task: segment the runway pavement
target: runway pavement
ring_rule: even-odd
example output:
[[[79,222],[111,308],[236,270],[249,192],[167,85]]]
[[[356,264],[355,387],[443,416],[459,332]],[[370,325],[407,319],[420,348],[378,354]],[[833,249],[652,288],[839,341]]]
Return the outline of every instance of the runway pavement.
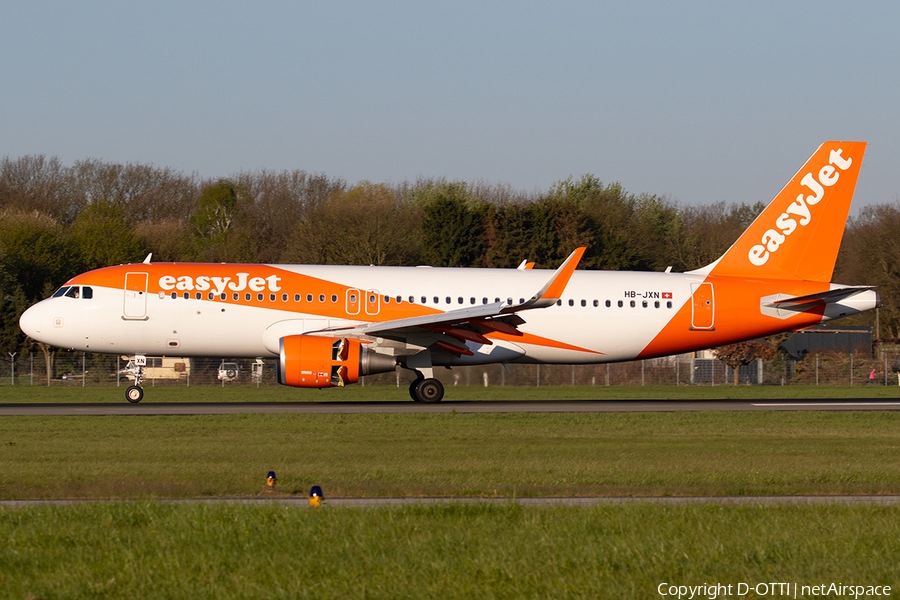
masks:
[[[116,415],[139,416],[246,414],[255,413],[269,414],[288,413],[310,414],[361,413],[518,413],[601,412],[649,412],[774,410],[781,411],[814,410],[841,411],[872,410],[887,411],[900,410],[900,400],[850,399],[837,399],[705,400],[624,400],[494,401],[457,401],[426,404],[408,401],[398,402],[325,402],[237,403],[164,403],[144,402],[139,404],[117,403],[64,403],[0,404],[0,416],[48,415],[53,416],[103,416]]]

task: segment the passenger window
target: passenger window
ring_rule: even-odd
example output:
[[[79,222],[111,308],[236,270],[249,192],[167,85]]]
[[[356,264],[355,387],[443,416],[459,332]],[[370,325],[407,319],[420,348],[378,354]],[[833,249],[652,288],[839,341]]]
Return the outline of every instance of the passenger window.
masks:
[[[282,302],[287,302],[289,297],[288,294],[284,293],[286,294],[282,294]]]
[[[209,292],[208,295],[208,300],[214,300],[215,296],[214,292]]]
[[[654,307],[658,309],[659,307],[660,309],[660,303],[659,301],[655,301],[654,303]]]
[[[300,302],[301,298],[301,295],[299,294],[295,294],[294,297],[294,302]]]
[[[606,300],[605,302],[605,306],[607,307],[611,307],[611,302],[610,300]]]
[[[257,296],[257,301],[262,302],[264,298],[264,296],[262,293],[258,293]]]
[[[195,295],[195,297],[197,300],[201,300],[202,298],[202,293],[200,292],[196,292]]]
[[[620,300],[617,302],[617,306],[620,308],[624,307],[623,306],[623,302],[624,301]]]
[[[220,295],[220,299],[223,301],[227,299],[227,294],[224,292],[223,291]]]
[[[633,299],[631,302],[630,300],[630,307],[634,308],[636,307],[636,303]]]
[[[313,295],[311,294],[307,294],[306,299],[307,302],[312,302],[313,300]]]
[[[252,297],[252,294],[248,292],[249,293],[245,293],[245,301],[251,301]]]
[[[232,299],[234,301],[238,301],[240,296],[239,293],[235,292],[234,294],[233,292]]]
[[[473,297],[471,297],[470,300],[470,304],[473,305],[476,303],[476,299]]]
[[[188,292],[184,292],[183,294],[183,298],[186,299],[190,299],[190,293]]]
[[[439,304],[439,299],[438,297],[434,297],[434,304]]]
[[[672,307],[672,303],[673,302],[669,301],[666,303],[666,307],[669,309],[673,308]]]
[[[415,301],[414,296],[409,296],[409,303],[415,303]]]
[[[451,299],[450,297],[446,297],[446,304],[451,304]]]
[[[645,299],[642,303],[643,308],[648,308],[648,303]]]
[[[463,304],[464,302],[464,301],[463,297],[458,297],[458,304]]]
[[[319,302],[325,302],[325,296],[324,294],[320,294],[319,297]]]
[[[173,291],[170,295],[172,299],[177,299],[177,292]]]
[[[332,294],[331,298],[331,302],[335,304],[338,300],[338,296],[336,294]]]
[[[269,301],[272,302],[276,301],[276,294],[272,293],[269,296]]]
[[[581,305],[582,307],[586,307],[587,303],[586,304],[586,300],[582,299],[581,301]]]
[[[384,296],[383,301],[384,299],[384,303],[390,303],[391,299],[389,296]]]
[[[574,306],[574,300],[572,299],[571,298],[568,302],[569,306]]]

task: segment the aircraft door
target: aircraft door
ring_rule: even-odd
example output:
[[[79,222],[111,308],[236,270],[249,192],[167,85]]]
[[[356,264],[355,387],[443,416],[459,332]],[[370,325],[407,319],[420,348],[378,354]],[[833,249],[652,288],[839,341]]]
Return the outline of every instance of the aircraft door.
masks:
[[[380,297],[377,290],[368,290],[366,293],[366,315],[377,315],[380,311]]]
[[[712,283],[705,282],[698,284],[692,284],[692,311],[691,330],[714,330],[714,293]]]
[[[123,315],[124,319],[146,319],[148,273],[128,272],[125,278]]]
[[[360,311],[360,290],[356,289],[348,289],[346,292],[346,311],[348,315],[357,315]]]

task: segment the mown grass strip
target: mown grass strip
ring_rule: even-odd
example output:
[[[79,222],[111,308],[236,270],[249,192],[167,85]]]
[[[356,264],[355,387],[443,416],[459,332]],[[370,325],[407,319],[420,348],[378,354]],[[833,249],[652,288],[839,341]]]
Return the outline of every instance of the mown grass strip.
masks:
[[[892,412],[751,412],[519,414],[302,414],[169,417],[8,417],[0,419],[0,498],[138,498],[263,494],[267,472],[277,471],[279,493],[306,495],[313,484],[322,486],[327,496],[593,496],[831,494],[900,494],[900,413]]]
[[[875,385],[839,386],[828,385],[702,386],[572,386],[512,387],[453,386],[447,385],[445,401],[591,400],[672,400],[846,398],[900,398],[900,387]],[[257,387],[244,385],[212,386],[190,386],[170,384],[145,387],[145,403],[166,402],[391,402],[410,401],[405,383],[400,386],[353,386],[323,390],[290,388],[282,386]],[[126,387],[104,386],[56,385],[52,387],[21,385],[1,385],[0,390],[0,403],[125,403],[124,394]]]
[[[900,579],[900,520],[896,507],[834,506],[825,509],[802,506],[665,506],[647,505],[535,508],[512,505],[445,505],[376,509],[293,508],[280,506],[172,505],[142,502],[0,510],[0,596],[12,598],[363,598],[653,598],[660,583],[695,585],[719,583],[794,582],[811,585],[830,581],[871,585],[895,585]]]

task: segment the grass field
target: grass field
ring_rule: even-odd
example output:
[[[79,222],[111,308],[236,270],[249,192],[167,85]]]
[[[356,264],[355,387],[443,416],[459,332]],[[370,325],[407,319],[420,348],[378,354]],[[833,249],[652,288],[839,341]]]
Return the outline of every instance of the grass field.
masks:
[[[163,498],[263,495],[267,471],[278,472],[278,495],[306,495],[313,484],[321,485],[328,496],[483,496],[807,494],[900,494],[900,414],[892,412],[770,412],[503,414],[254,414],[182,417],[0,417],[0,498],[109,498],[129,501],[0,509],[0,598],[426,598],[650,598],[659,584],[685,585],[790,582],[806,585],[834,582],[897,586],[900,581],[900,508],[873,506],[604,505],[585,508],[447,504],[367,509],[224,505],[166,504]],[[620,398],[667,393],[714,394],[799,391],[795,388],[613,388]],[[57,389],[0,388],[0,402],[58,402]],[[292,390],[226,389],[232,400],[298,401]],[[598,388],[507,388],[521,397],[560,398]],[[158,388],[160,401],[195,401],[200,389]],[[366,394],[348,400],[396,399],[397,388],[365,388]],[[99,393],[121,403],[120,390],[68,390],[86,403]],[[865,391],[876,395],[892,388],[812,388],[817,392]],[[457,388],[476,401],[484,389]],[[331,400],[342,396],[327,391],[311,393]]]
[[[780,386],[664,386],[597,386],[495,386],[488,388],[477,386],[446,386],[445,401],[494,401],[591,399],[602,400],[657,399],[685,400],[708,399],[823,398],[900,398],[900,386],[863,385],[851,386],[812,386],[802,385]],[[320,390],[290,388],[282,386],[193,386],[173,385],[145,386],[145,402],[350,402],[410,401],[405,383],[400,386],[352,386]],[[82,387],[74,384],[49,386],[0,385],[0,403],[83,402],[97,402],[124,403],[125,386]]]
[[[306,494],[312,484],[321,485],[328,496],[482,496],[816,494],[900,494],[900,412],[752,412],[499,414],[248,414],[215,416],[103,417],[5,417],[0,420],[0,498],[139,498],[261,494],[268,470],[276,471],[281,493]]]
[[[671,506],[637,505],[578,508],[525,508],[514,505],[434,505],[371,510],[286,508],[281,506],[173,505],[140,502],[0,510],[0,598],[654,598],[659,584],[684,585],[790,582],[807,585],[835,582],[863,585],[895,585],[900,581],[900,520],[896,509],[866,506],[800,507]]]

